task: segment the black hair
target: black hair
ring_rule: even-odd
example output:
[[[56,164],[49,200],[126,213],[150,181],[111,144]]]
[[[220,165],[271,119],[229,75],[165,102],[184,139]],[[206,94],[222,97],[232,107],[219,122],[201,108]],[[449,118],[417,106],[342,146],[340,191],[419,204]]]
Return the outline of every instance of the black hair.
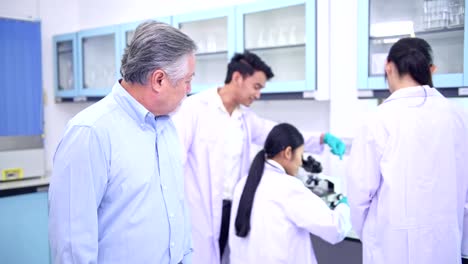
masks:
[[[289,146],[295,151],[299,147],[304,144],[304,139],[301,133],[292,125],[286,123],[282,123],[275,126],[269,133],[265,142],[264,149],[259,152],[255,157],[251,165],[247,179],[240,199],[235,222],[236,235],[240,237],[246,237],[250,230],[250,219],[255,193],[263,175],[264,171],[265,162],[267,158],[272,158]]]
[[[400,76],[403,75],[408,74],[417,82],[421,85],[428,85],[433,88],[431,69],[433,63],[432,48],[424,39],[418,38],[402,38],[395,43],[390,50],[387,59],[388,62],[394,62]]]
[[[266,76],[269,81],[274,75],[270,67],[257,55],[246,50],[244,53],[236,53],[232,58],[227,67],[227,73],[225,81],[225,84],[231,83],[232,79],[233,73],[237,71],[245,78],[246,77],[253,75],[255,71],[262,71]]]

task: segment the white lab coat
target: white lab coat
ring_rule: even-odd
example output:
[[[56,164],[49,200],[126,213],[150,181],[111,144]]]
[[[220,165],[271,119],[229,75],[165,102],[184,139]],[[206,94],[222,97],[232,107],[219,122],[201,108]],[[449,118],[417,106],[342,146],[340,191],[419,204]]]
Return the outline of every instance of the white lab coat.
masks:
[[[245,238],[236,236],[235,221],[240,198],[242,194],[247,177],[241,179],[235,189],[231,214],[229,239],[230,257],[230,264],[261,263],[266,263],[270,264],[283,263],[313,264],[317,263],[311,241],[310,232],[333,244],[342,241],[351,228],[349,207],[345,204],[340,204],[333,210],[329,209],[323,200],[306,188],[300,180],[294,177],[287,175],[281,165],[269,159],[265,166],[264,174],[256,191],[250,220],[251,226],[249,234]]]
[[[463,226],[466,213],[468,177],[468,128],[467,115],[455,107],[435,89],[425,86],[400,89],[393,93],[378,109],[357,135],[353,142],[351,153],[347,188],[353,226],[363,242],[363,254],[364,264],[404,264],[425,263],[423,264],[460,263]]]
[[[210,89],[187,98],[172,117],[174,123],[177,129],[183,145],[183,158],[185,170],[185,197],[191,210],[193,249],[193,264],[213,264],[220,263],[219,238],[222,214],[222,206],[225,166],[225,147],[228,140],[226,130],[228,120],[223,112],[218,109],[219,96],[216,89]],[[251,159],[250,154],[251,144],[263,145],[269,132],[276,123],[271,121],[260,118],[252,112],[249,108],[241,106],[244,136],[243,153],[241,160],[241,175],[247,175]],[[323,150],[319,135],[305,135],[305,149],[310,152],[319,153]]]

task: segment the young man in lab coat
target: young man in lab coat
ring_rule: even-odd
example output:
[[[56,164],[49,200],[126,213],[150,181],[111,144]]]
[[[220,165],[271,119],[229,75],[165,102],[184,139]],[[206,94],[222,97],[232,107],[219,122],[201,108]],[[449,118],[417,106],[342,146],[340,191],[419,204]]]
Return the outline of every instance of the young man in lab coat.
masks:
[[[248,108],[254,101],[260,98],[260,93],[267,81],[273,77],[273,71],[256,55],[247,51],[242,54],[235,54],[228,65],[227,74],[224,86],[204,91],[186,99],[176,114],[172,117],[184,147],[183,158],[185,168],[185,194],[191,210],[193,246],[193,263],[206,264],[219,263],[228,239],[229,221],[233,188],[240,178],[247,175],[251,159],[250,150],[252,144],[263,145],[268,134],[276,123],[259,117]],[[341,157],[345,150],[345,144],[331,134],[327,133],[306,137],[305,148],[307,152],[319,153],[323,151],[323,142],[330,146],[332,153]]]

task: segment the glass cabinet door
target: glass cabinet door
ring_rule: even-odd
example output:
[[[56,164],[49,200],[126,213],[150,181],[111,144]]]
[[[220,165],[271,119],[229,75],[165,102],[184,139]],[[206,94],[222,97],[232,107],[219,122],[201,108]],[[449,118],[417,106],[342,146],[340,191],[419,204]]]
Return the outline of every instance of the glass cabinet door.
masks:
[[[438,67],[434,79],[434,86],[439,87],[460,87],[463,83],[464,61],[464,36],[465,0],[422,0],[418,1],[396,0],[392,1],[380,0],[369,0],[369,35],[368,42],[369,48],[368,65],[369,89],[386,88],[384,77],[384,67],[389,49],[399,38],[414,36],[425,39],[431,46],[433,50],[434,64]]]
[[[120,49],[120,45],[118,37],[118,33],[119,31],[117,27],[110,27],[106,28],[79,32],[79,38],[80,86],[80,95],[85,96],[104,96],[108,94],[117,79],[119,75],[120,57],[119,59]]]
[[[244,15],[244,48],[257,54],[272,68],[275,74],[274,81],[305,80],[305,47],[306,39],[305,28],[306,24],[305,19],[305,4],[299,5],[252,13]]]
[[[234,22],[234,8],[221,8],[212,10],[176,16],[173,17],[174,25],[186,34],[192,38],[197,46],[195,75],[192,81],[192,93],[196,93],[206,89],[213,88],[223,85],[227,70],[228,61],[234,52],[234,41],[235,37]]]
[[[64,97],[73,97],[77,95],[77,85],[76,74],[77,70],[76,51],[76,34],[67,34],[65,35],[55,36],[53,41],[54,49],[54,56],[55,78],[55,93],[57,98]]]
[[[205,20],[180,23],[179,26],[181,30],[192,38],[198,47],[196,56],[197,62],[195,76],[192,83],[194,87],[212,84],[221,84],[225,77],[228,60],[228,17],[220,17]]]
[[[279,93],[304,92],[316,89],[316,6],[316,1],[312,0],[280,0],[276,1],[261,1],[239,6],[236,10],[236,17],[238,21],[236,29],[238,38],[236,47],[238,51],[248,50],[260,56],[272,69],[275,76],[271,81],[267,82],[266,87],[261,93]]]
[[[107,34],[107,35],[88,37],[83,38],[82,40],[83,78],[83,89],[96,88],[107,88],[112,86],[114,82],[116,68],[115,59],[115,34]]]

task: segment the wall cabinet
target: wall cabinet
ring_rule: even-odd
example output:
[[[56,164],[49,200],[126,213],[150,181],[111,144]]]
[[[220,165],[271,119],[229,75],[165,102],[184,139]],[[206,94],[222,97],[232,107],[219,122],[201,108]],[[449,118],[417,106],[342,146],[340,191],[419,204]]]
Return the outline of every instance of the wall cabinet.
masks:
[[[192,82],[192,93],[196,93],[205,89],[217,87],[223,85],[227,70],[227,65],[235,50],[235,14],[234,7],[220,9],[175,16],[173,18],[173,25],[178,28],[192,38],[196,44],[198,48],[196,55],[196,66],[195,75]]]
[[[262,93],[275,93],[311,91],[316,89],[316,1],[262,1],[236,7],[236,47],[238,51],[249,50],[259,55],[273,70],[275,77],[268,83]]]
[[[437,70],[433,78],[435,88],[456,88],[468,85],[468,73],[467,34],[465,30],[465,19],[467,15],[465,12],[466,0],[435,0],[413,1],[398,0],[392,1],[376,0],[359,1],[358,8],[358,89],[387,89],[384,74],[384,67],[389,49],[399,38],[414,36],[425,39],[432,46],[434,59]]]
[[[219,9],[167,17],[159,19],[180,29],[194,40],[198,47],[196,70],[192,85],[192,93],[223,85],[227,70],[227,65],[234,53],[249,50],[259,55],[272,68],[275,76],[261,93],[285,93],[315,91],[316,84],[316,0],[289,0],[271,1],[261,0],[252,3]],[[54,37],[54,55],[56,87],[56,99],[90,97],[102,97],[109,93],[113,84],[120,76],[120,62],[124,49],[133,35],[135,29],[139,23],[131,23],[121,25],[83,31],[73,34],[67,34]]]

